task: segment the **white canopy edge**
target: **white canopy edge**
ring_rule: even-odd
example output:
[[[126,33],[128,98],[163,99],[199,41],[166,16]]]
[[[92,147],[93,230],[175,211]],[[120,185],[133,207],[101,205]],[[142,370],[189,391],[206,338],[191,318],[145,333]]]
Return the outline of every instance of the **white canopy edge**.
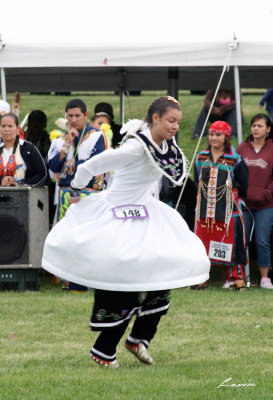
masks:
[[[217,42],[203,43],[186,43],[167,45],[129,47],[125,46],[115,47],[107,46],[103,47],[77,46],[38,46],[7,44],[0,51],[0,68],[73,67],[200,67],[208,67],[221,66],[224,64],[228,51],[228,42]],[[273,66],[273,42],[240,42],[236,49],[231,52],[230,62],[230,66]]]

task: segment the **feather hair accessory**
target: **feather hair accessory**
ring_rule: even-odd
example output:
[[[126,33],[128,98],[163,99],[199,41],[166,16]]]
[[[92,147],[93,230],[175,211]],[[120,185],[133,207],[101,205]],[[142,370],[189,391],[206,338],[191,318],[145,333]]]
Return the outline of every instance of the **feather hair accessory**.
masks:
[[[143,130],[147,128],[148,126],[146,122],[142,120],[137,119],[134,119],[130,120],[122,126],[121,130],[120,131],[121,134],[130,133],[135,133],[139,131],[139,130]]]
[[[61,129],[66,131],[68,128],[68,120],[65,118],[59,118],[55,121],[55,125],[57,125],[57,127]]]

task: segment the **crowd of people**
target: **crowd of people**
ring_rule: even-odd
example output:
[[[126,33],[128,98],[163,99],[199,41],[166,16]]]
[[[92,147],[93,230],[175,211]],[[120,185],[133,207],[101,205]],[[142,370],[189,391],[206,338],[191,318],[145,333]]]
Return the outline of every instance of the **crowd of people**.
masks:
[[[146,350],[155,335],[160,318],[167,312],[170,300],[170,289],[185,286],[202,291],[208,287],[210,268],[223,268],[223,288],[245,289],[245,267],[248,262],[247,252],[253,229],[257,253],[257,263],[261,276],[260,288],[273,289],[269,273],[271,269],[271,248],[270,239],[273,220],[273,145],[269,104],[272,97],[271,88],[261,100],[260,107],[266,102],[269,115],[261,113],[252,117],[249,137],[235,149],[230,140],[237,134],[234,90],[220,90],[209,118],[208,141],[206,148],[199,152],[195,160],[194,179],[187,184],[188,199],[185,208],[191,211],[191,218],[182,212],[177,212],[171,207],[186,174],[185,156],[174,140],[183,114],[178,101],[169,96],[157,98],[150,106],[144,119],[131,121],[123,127],[114,123],[113,107],[107,103],[96,104],[93,115],[89,120],[86,104],[81,99],[72,99],[66,105],[66,130],[50,140],[46,130],[47,118],[43,111],[35,110],[29,113],[27,127],[24,132],[20,128],[18,118],[6,102],[1,101],[0,144],[0,186],[12,186],[24,184],[30,186],[49,185],[52,201],[52,228],[46,240],[42,267],[64,280],[64,290],[85,291],[90,287],[95,289],[95,299],[90,323],[91,329],[100,333],[90,352],[92,359],[100,365],[118,367],[116,348],[133,315],[137,314],[132,330],[125,343],[126,348],[142,362],[153,365],[153,360]],[[193,139],[200,135],[215,92],[207,91],[205,103],[194,128]]]

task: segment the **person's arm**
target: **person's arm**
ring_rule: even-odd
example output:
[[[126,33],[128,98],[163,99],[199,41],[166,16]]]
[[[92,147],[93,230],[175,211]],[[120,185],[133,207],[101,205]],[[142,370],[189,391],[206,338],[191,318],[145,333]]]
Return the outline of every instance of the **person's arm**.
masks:
[[[210,108],[212,100],[213,100],[214,92],[213,90],[208,90],[205,97],[204,102],[205,107],[208,109]]]
[[[199,181],[200,171],[197,164],[197,157],[199,156],[197,156],[195,161],[194,168],[194,180],[195,186],[197,189]]]
[[[237,164],[234,170],[234,178],[233,187],[237,189],[238,189],[238,193],[239,197],[246,201],[247,197],[247,193],[249,177],[249,171],[247,166],[243,159],[241,158],[240,162]]]
[[[37,186],[41,185],[46,181],[47,177],[47,171],[46,166],[42,157],[40,153],[36,147],[32,144],[28,142],[27,149],[27,155],[28,157],[25,156],[25,161],[27,168],[24,181],[22,182],[24,183],[31,186]]]
[[[144,154],[144,150],[141,144],[135,139],[128,139],[120,148],[116,149],[109,149],[102,152],[91,158],[79,166],[75,176],[71,183],[71,187],[77,189],[81,189],[85,187],[92,178],[94,176],[102,174],[112,170],[120,168],[124,166],[129,165],[139,159]]]
[[[266,188],[264,192],[264,194],[266,198],[268,201],[272,199],[273,193],[273,182],[271,182]]]
[[[64,158],[60,159],[60,151],[59,149],[60,145],[59,141],[61,140],[63,145],[64,143],[63,139],[54,139],[52,143],[51,144],[48,154],[48,165],[50,170],[54,173],[61,172],[63,166],[65,161],[66,161],[66,158]]]
[[[225,114],[229,111],[233,109],[235,109],[236,105],[235,94],[234,89],[230,94],[230,98],[231,100],[229,104],[225,105],[223,105],[219,106],[219,110],[221,115]],[[240,92],[240,100],[242,104],[242,95]]]
[[[219,106],[220,113],[221,115],[225,114],[229,111],[235,108],[236,107],[236,103],[235,98],[234,100],[230,100],[232,101],[228,104],[226,105]]]
[[[268,201],[272,199],[273,193],[273,171],[272,169],[271,177],[271,181],[267,186],[264,192],[265,196]]]
[[[212,90],[208,90],[205,97],[204,103],[205,107],[207,110],[208,111],[211,105],[215,93],[216,92]],[[220,115],[221,111],[219,106],[215,104],[217,102],[215,101],[211,111],[212,116],[213,115]]]
[[[264,95],[263,96],[259,104],[261,108],[263,107],[265,103],[272,93],[273,91],[273,89],[268,89]]]

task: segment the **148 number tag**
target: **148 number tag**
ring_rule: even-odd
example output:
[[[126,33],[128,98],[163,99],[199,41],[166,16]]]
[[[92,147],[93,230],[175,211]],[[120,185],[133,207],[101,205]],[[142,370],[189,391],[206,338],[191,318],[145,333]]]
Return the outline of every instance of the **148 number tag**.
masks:
[[[146,207],[143,205],[122,205],[124,206],[120,206],[112,208],[113,213],[115,217],[115,218],[120,219],[139,218],[146,218],[149,216]]]

